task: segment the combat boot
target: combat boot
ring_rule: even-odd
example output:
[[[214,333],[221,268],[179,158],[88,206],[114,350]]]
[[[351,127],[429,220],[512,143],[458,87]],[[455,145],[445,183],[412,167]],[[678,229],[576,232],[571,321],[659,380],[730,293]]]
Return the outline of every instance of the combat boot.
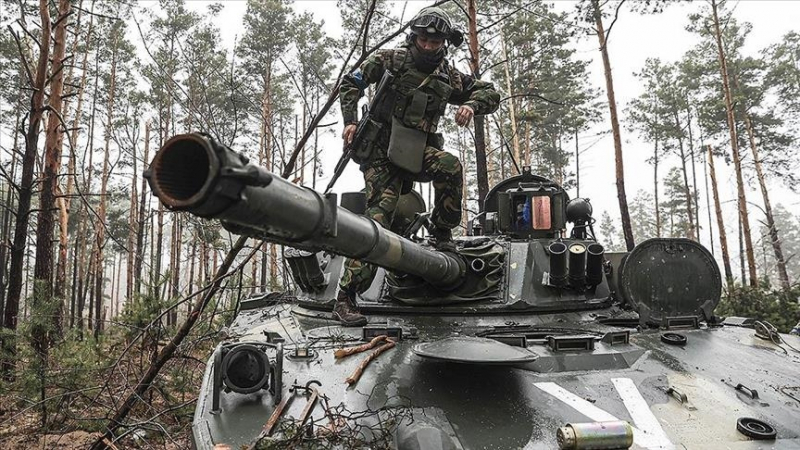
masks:
[[[452,232],[449,228],[433,227],[430,231],[431,243],[437,250],[441,251],[456,252],[456,244],[452,237]]]
[[[367,320],[365,316],[360,313],[355,300],[355,294],[350,295],[344,290],[339,290],[333,310],[333,315],[343,326],[350,327],[363,326],[367,324]]]

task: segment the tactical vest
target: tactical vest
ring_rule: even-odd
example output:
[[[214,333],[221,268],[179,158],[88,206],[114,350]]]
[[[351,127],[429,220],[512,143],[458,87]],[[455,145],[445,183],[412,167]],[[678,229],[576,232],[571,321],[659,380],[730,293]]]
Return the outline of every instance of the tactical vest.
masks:
[[[457,72],[451,69],[445,58],[433,73],[429,74],[422,72],[415,67],[412,56],[406,47],[390,50],[392,56],[383,60],[388,63],[386,68],[396,76],[392,86],[395,97],[392,115],[407,127],[418,129],[430,133],[436,133],[439,119],[444,114],[448,101],[454,92],[462,89],[460,76]]]

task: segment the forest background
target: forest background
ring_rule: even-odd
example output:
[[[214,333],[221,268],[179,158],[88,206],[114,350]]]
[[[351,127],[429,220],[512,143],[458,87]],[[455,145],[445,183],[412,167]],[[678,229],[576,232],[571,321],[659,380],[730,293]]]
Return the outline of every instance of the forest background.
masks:
[[[58,441],[183,447],[207,353],[244,295],[292,287],[278,246],[236,239],[213,223],[167,211],[152,198],[142,175],[156,149],[173,134],[200,129],[293,181],[319,190],[326,185],[341,151],[341,119],[334,96],[339,78],[383,43],[389,47],[403,41],[403,24],[428,2],[247,0],[238,2],[61,0],[2,1],[0,51],[0,314],[3,318],[0,436],[9,446]],[[504,98],[499,111],[460,130],[445,116],[446,149],[460,156],[466,168],[463,226],[480,211],[487,188],[525,166],[564,185],[572,197],[592,197],[598,238],[611,251],[623,251],[649,237],[683,237],[698,240],[712,250],[727,281],[720,313],[759,317],[787,331],[798,321],[800,226],[796,177],[800,97],[800,35],[791,28],[796,2],[522,1],[470,2],[445,0],[442,5],[468,34],[468,42],[450,53],[458,68],[493,82]],[[335,191],[357,190],[364,186],[359,171],[351,164]],[[429,201],[430,185],[416,186]]]

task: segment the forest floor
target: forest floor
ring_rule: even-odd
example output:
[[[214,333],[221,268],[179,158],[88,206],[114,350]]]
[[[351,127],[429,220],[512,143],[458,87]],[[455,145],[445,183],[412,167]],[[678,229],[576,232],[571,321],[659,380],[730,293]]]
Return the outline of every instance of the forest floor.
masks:
[[[121,351],[131,342],[122,334],[109,333],[100,343],[87,339],[83,341],[64,340],[51,354],[46,377],[46,402],[41,401],[40,379],[35,375],[33,360],[27,352],[18,359],[15,380],[11,382],[0,380],[0,449],[87,449],[96,441],[122,403],[131,393],[151,363],[152,355],[163,348],[165,341],[147,340],[145,345],[138,341],[126,352]],[[191,420],[205,369],[205,359],[217,341],[207,336],[202,339],[189,339],[166,365],[148,390],[123,421],[124,425],[115,430],[116,439],[109,449],[150,449],[181,450],[191,448]],[[48,425],[42,428],[42,403],[47,405]]]
[[[42,432],[40,425],[40,416],[37,412],[29,411],[14,415],[13,410],[6,409],[14,403],[7,397],[0,397],[0,443],[0,449],[7,450],[22,450],[45,449],[70,450],[87,449],[100,437],[101,433],[82,430],[76,430],[63,433]],[[167,440],[162,438],[150,439],[151,435],[142,432],[132,438],[128,436],[125,440],[110,447],[112,449],[144,448],[170,450],[181,450],[191,448],[190,431],[188,424],[184,426],[173,423],[171,428],[177,428],[182,430],[177,432],[173,431]]]

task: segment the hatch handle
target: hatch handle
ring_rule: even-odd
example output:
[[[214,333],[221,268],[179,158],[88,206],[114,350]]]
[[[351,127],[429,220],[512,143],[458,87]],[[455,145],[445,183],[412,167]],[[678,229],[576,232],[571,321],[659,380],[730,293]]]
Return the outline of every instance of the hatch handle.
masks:
[[[757,390],[749,388],[743,384],[739,383],[735,388],[736,390],[744,393],[750,396],[752,400],[757,400],[759,399],[759,395]]]
[[[681,403],[683,407],[690,411],[695,411],[697,408],[692,405],[689,401],[688,397],[686,394],[671,386],[666,390],[666,394],[671,396]]]
[[[681,403],[684,404],[688,403],[688,399],[687,395],[681,392],[673,387],[669,387],[666,392],[669,395],[673,397]]]

